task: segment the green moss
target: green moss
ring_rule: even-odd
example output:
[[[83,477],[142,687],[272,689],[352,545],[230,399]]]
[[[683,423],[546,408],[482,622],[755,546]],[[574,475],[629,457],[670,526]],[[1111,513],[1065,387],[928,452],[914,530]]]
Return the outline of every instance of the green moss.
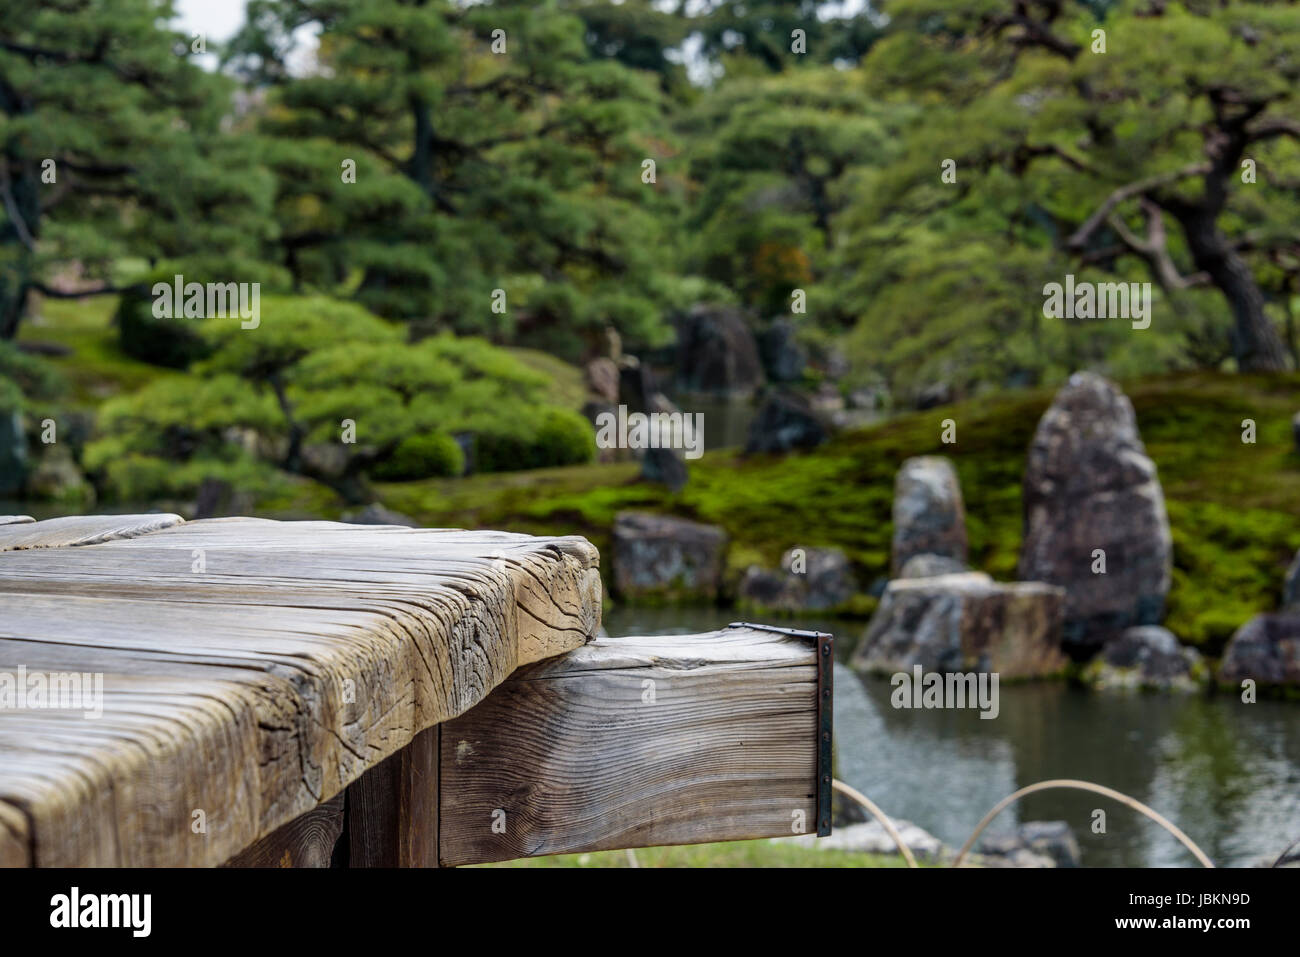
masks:
[[[372,474],[377,478],[402,480],[459,475],[464,469],[464,455],[460,447],[452,437],[443,433],[432,432],[411,436],[401,441],[391,456],[373,469]]]
[[[59,372],[69,385],[68,401],[76,409],[94,408],[106,398],[133,391],[159,378],[184,376],[176,370],[164,369],[128,356],[122,349],[112,325],[112,318],[118,302],[117,297],[102,296],[79,300],[46,300],[40,304],[40,313],[24,323],[19,332],[19,342],[49,343],[71,349],[68,355],[48,359],[50,365]]]
[[[430,524],[478,525],[549,534],[582,533],[606,551],[614,514],[628,508],[668,512],[723,526],[732,538],[731,575],[752,562],[775,567],[783,550],[798,545],[834,545],[846,551],[863,586],[888,573],[894,476],[905,458],[925,454],[948,455],[957,467],[965,496],[972,565],[1000,579],[1015,579],[1023,523],[1021,489],[1027,449],[1052,391],[1035,390],[978,399],[929,411],[901,415],[885,423],[840,436],[812,453],[746,458],[732,452],[710,453],[691,465],[690,484],[678,495],[636,480],[635,464],[595,465],[509,476],[481,476],[453,483],[412,483],[382,488],[385,503]],[[1300,545],[1300,462],[1290,432],[1290,418],[1300,404],[1300,375],[1265,377],[1193,373],[1124,384],[1165,490],[1174,539],[1175,567],[1166,623],[1179,636],[1215,656],[1235,629],[1255,613],[1276,609],[1287,564]],[[1242,419],[1256,421],[1257,443],[1242,444]],[[941,442],[944,419],[956,422],[956,445]],[[864,594],[852,614],[868,614],[875,602]]]

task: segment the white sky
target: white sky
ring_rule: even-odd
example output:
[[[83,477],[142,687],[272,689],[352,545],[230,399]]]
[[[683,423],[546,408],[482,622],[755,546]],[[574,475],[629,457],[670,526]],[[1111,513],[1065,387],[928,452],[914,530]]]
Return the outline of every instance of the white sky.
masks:
[[[207,41],[218,42],[228,40],[243,24],[246,0],[175,0],[176,27],[187,35],[202,33]],[[818,19],[840,18],[855,15],[867,5],[867,0],[828,0],[817,11]],[[705,81],[710,72],[707,66],[698,62],[699,38],[690,38],[678,56],[678,62],[685,62],[695,82]],[[290,61],[292,71],[294,58],[302,63],[309,63],[315,46],[311,30],[297,39],[306,48]],[[197,59],[210,69],[215,68],[217,58],[210,54]],[[688,9],[703,6],[702,0],[687,0]],[[676,6],[676,0],[672,1],[668,6]]]
[[[209,40],[225,41],[242,25],[244,18],[245,0],[176,0],[174,5],[178,15],[176,22],[181,30],[189,34],[202,31]]]

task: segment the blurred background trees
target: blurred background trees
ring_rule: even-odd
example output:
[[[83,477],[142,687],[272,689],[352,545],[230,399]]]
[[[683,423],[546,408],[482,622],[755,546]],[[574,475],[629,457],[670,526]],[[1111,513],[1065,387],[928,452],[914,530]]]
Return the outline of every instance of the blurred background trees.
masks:
[[[0,1],[0,335],[28,351],[5,347],[4,409],[65,403],[98,415],[86,464],[103,490],[125,495],[162,462],[220,462],[320,477],[353,494],[352,477],[456,473],[458,452],[486,470],[554,463],[521,437],[528,429],[553,438],[565,463],[591,452],[571,435],[583,388],[573,364],[613,353],[663,357],[677,317],[696,305],[734,305],[759,334],[780,316],[822,361],[812,372],[846,395],[868,382],[901,408],[938,389],[953,397],[1054,382],[1085,364],[1125,379],[1193,368],[1275,372],[1296,365],[1300,202],[1300,11],[1295,4],[905,0],[860,5],[770,0],[497,0],[469,5],[438,0],[249,0],[246,24],[227,44],[207,46],[177,31],[163,0]],[[150,314],[150,284],[178,273],[195,282],[260,281],[267,317],[253,338],[267,347],[292,339],[291,360],[239,356],[257,344]],[[1126,321],[1045,319],[1041,289],[1070,273],[1080,280],[1151,282],[1157,292],[1151,328],[1135,332]],[[103,387],[34,385],[31,356],[51,334],[96,360]],[[388,422],[324,472],[306,450],[333,429],[350,401]],[[118,352],[159,372],[114,369],[89,295],[103,294]],[[171,438],[198,402],[223,407],[198,434]],[[82,318],[53,330],[24,326],[63,300]],[[452,351],[450,335],[474,337],[478,365]],[[470,421],[483,401],[499,403],[488,421]],[[336,408],[324,399],[331,387],[350,397]],[[524,387],[520,369],[548,380]]]

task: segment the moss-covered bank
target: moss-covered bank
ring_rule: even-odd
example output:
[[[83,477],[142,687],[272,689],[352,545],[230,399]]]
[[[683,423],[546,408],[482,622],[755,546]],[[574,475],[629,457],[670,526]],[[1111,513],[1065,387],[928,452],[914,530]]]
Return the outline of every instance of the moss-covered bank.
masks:
[[[899,418],[842,436],[809,454],[744,458],[735,453],[711,453],[691,466],[691,482],[679,495],[638,481],[633,464],[584,466],[511,474],[379,486],[384,503],[429,525],[484,526],[542,533],[580,533],[606,550],[615,512],[628,508],[667,511],[723,526],[733,539],[729,563],[734,571],[754,561],[775,566],[784,548],[833,544],[847,551],[865,585],[887,574],[894,475],[904,458],[924,453],[951,456],[964,486],[973,564],[1004,580],[1014,577],[1022,531],[1021,482],[1028,443],[1052,392],[1037,390],[986,397]],[[1290,433],[1290,418],[1300,405],[1300,376],[1258,377],[1195,373],[1123,385],[1134,403],[1142,435],[1165,488],[1175,547],[1175,568],[1166,624],[1181,638],[1216,656],[1234,629],[1252,614],[1277,607],[1285,567],[1300,546],[1300,462]],[[940,439],[943,419],[956,420],[957,443],[946,446]],[[1244,444],[1242,420],[1255,420],[1257,442]]]

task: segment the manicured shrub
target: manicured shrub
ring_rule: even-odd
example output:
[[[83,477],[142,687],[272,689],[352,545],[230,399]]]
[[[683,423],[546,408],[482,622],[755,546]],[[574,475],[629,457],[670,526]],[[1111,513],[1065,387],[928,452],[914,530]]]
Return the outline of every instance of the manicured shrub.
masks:
[[[210,354],[212,348],[204,336],[200,323],[205,320],[190,318],[158,318],[153,313],[154,298],[151,291],[155,282],[173,282],[174,276],[155,273],[144,279],[136,286],[122,294],[114,317],[122,350],[132,357],[154,365],[182,369]]]
[[[414,480],[435,477],[452,477],[464,473],[465,455],[455,439],[445,433],[435,432],[410,437],[401,441],[391,455],[370,470],[371,476],[377,479],[392,481]]]

